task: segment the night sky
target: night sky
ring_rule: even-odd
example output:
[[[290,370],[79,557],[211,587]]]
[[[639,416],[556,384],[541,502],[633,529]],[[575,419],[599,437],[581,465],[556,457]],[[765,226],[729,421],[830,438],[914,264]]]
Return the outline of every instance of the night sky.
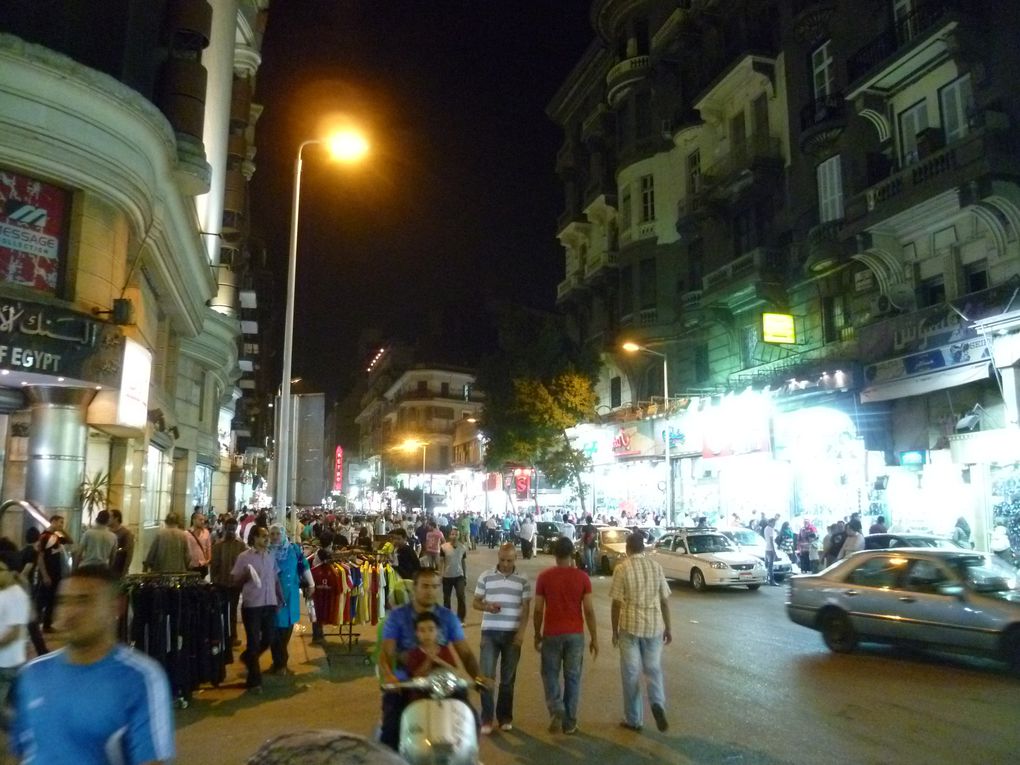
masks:
[[[318,389],[339,398],[345,396],[365,363],[357,341],[370,328],[411,341],[428,330],[444,339],[433,360],[473,363],[491,347],[493,333],[486,306],[491,300],[507,300],[552,309],[557,282],[563,278],[563,253],[554,236],[564,197],[553,166],[563,134],[544,112],[547,104],[592,40],[588,0],[278,0],[272,3],[254,100],[265,107],[256,129],[258,151],[252,187],[253,235],[264,240],[275,272],[282,324],[294,157],[299,140],[317,136],[319,117],[343,111],[367,126],[374,154],[355,170],[332,163],[318,146],[305,149],[302,180],[293,374],[305,378],[300,392]],[[279,372],[280,358],[263,359]]]

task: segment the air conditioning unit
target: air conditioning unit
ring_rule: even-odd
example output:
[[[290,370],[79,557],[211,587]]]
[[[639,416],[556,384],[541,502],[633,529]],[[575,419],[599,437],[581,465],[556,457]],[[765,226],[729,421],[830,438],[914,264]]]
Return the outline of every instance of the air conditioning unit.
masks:
[[[911,288],[903,286],[890,288],[888,293],[881,294],[873,299],[870,312],[872,316],[880,316],[916,310],[916,296]]]
[[[896,312],[896,308],[892,304],[887,295],[881,294],[872,300],[869,313],[873,317],[885,316],[890,314]]]

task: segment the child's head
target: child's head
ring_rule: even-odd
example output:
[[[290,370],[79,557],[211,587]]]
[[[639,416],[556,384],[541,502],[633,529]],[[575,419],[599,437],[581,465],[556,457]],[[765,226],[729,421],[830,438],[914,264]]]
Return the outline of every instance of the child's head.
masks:
[[[429,611],[425,611],[417,615],[415,619],[415,623],[416,635],[419,645],[424,645],[431,646],[436,644],[438,640],[439,628],[439,621],[435,614]]]

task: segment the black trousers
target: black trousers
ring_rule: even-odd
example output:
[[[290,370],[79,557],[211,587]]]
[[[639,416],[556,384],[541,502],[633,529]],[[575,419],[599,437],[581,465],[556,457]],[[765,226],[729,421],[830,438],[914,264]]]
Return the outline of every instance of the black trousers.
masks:
[[[457,600],[457,614],[462,623],[466,616],[465,587],[466,589],[466,576],[460,576],[458,577],[443,577],[442,581],[443,591],[444,607],[451,608],[452,593],[456,590]]]
[[[44,582],[40,581],[37,593],[39,617],[44,629],[48,631],[52,629],[52,623],[55,607],[57,589],[61,581],[61,577],[51,577],[52,584],[48,585]]]
[[[260,656],[272,645],[276,630],[275,624],[276,606],[265,606],[261,607],[242,608],[242,618],[247,637],[247,646],[241,657],[248,669],[247,687],[261,687]]]

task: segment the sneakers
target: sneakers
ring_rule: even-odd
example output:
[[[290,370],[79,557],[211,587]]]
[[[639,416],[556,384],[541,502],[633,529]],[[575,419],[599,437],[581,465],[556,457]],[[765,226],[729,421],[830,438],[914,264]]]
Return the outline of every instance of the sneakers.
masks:
[[[658,731],[663,732],[667,731],[669,726],[665,714],[663,706],[659,704],[652,704],[651,707],[653,716],[655,720]]]
[[[500,725],[500,730],[507,732],[513,730],[513,724],[509,722],[505,722]]]
[[[564,723],[563,728],[563,734],[568,735],[572,735],[578,733],[578,727],[576,722],[572,723]]]
[[[481,735],[491,735],[493,731],[493,725],[487,723],[481,725]]]
[[[550,733],[557,733],[563,731],[563,725],[562,716],[555,713],[551,715],[548,731]]]
[[[621,720],[619,724],[621,728],[634,732],[641,732],[643,728],[639,725],[631,724],[625,720]]]

